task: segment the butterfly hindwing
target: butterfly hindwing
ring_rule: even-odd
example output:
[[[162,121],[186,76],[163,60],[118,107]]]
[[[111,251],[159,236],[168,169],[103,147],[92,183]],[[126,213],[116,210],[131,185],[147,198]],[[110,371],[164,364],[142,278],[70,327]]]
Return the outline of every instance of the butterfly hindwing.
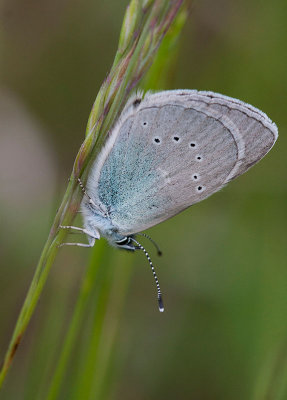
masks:
[[[228,182],[244,172],[263,157],[271,148],[277,137],[277,128],[264,113],[240,101],[210,92],[202,92],[182,90],[146,94],[144,99],[134,104],[131,101],[124,111],[94,166],[87,187],[93,198],[97,202],[106,210],[114,225],[125,235],[139,232],[173,216],[189,206],[202,200],[219,190]]]

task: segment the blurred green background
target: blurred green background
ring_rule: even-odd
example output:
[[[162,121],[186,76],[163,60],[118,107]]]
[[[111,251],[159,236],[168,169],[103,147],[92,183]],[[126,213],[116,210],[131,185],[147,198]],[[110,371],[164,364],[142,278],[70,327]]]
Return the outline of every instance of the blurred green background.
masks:
[[[279,127],[279,141],[263,161],[217,194],[147,232],[161,245],[164,255],[160,259],[151,251],[164,294],[166,312],[159,315],[155,300],[155,289],[146,259],[139,253],[130,255],[133,261],[132,276],[108,374],[108,399],[191,399],[198,400],[287,399],[287,226],[286,222],[287,130],[287,0],[203,0],[195,2],[179,43],[177,64],[170,76],[170,88],[192,88],[216,91],[245,101],[265,111]],[[74,158],[83,139],[88,116],[98,90],[112,63],[127,1],[71,0],[32,1],[6,0],[0,4],[1,19],[0,30],[1,69],[0,104],[0,261],[0,355],[3,356],[43,245],[70,174]],[[51,272],[42,297],[13,364],[0,397],[6,400],[44,399],[63,335],[69,322],[90,252],[86,249],[70,248],[61,251]],[[62,399],[72,399],[72,394],[65,389],[79,372],[82,345],[89,322],[87,317],[71,361],[73,368],[64,385]],[[110,248],[111,258],[119,251]],[[116,270],[120,285],[121,271]]]

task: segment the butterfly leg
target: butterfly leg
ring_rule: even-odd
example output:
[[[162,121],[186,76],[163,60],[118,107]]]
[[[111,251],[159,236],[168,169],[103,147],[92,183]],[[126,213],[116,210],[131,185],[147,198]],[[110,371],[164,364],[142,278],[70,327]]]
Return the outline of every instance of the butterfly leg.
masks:
[[[70,246],[86,247],[88,248],[93,247],[95,243],[95,239],[93,238],[92,237],[89,244],[81,243],[71,242],[73,243],[62,243],[58,245],[58,247],[67,246],[65,245]]]
[[[100,239],[100,235],[98,231],[94,232],[93,233],[85,229],[73,226],[64,226],[60,225],[60,228],[63,229],[70,229],[78,231],[80,233],[86,234],[88,237],[89,244],[81,243],[62,243],[57,247],[63,247],[61,246],[67,245],[71,246],[72,245],[82,247],[93,247],[95,243],[96,240]]]
[[[64,226],[60,225],[60,228],[63,229],[71,229],[87,235],[96,239],[100,239],[100,235],[97,231],[96,234],[89,231],[83,228],[72,226]]]

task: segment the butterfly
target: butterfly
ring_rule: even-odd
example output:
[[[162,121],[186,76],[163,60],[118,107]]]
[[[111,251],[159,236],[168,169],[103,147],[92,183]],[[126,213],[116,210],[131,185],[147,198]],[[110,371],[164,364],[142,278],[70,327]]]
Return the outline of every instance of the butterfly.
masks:
[[[242,101],[212,92],[189,90],[174,90],[148,94],[137,93],[131,97],[111,131],[107,140],[90,170],[86,185],[78,181],[85,195],[81,206],[84,222],[84,228],[66,227],[86,234],[89,243],[65,243],[91,248],[101,236],[107,239],[112,245],[129,250],[141,249],[148,259],[157,285],[157,294],[160,312],[164,310],[160,287],[153,265],[148,253],[135,237],[143,231],[177,214],[192,205],[208,197],[222,188],[229,182],[242,174],[265,156],[274,144],[278,136],[277,126],[262,111]]]

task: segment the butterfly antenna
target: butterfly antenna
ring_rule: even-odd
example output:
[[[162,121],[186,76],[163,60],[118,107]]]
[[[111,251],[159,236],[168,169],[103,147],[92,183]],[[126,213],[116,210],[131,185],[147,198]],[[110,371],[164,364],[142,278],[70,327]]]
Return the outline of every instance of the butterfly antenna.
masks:
[[[91,198],[86,191],[86,190],[81,180],[79,179],[81,178],[76,179],[78,180],[79,185],[81,189],[85,196],[86,195],[88,197],[89,201],[89,203],[95,206],[95,204]]]
[[[131,240],[136,243],[139,249],[143,251],[150,265],[155,281],[157,288],[157,294],[159,310],[161,312],[165,311],[164,310],[163,302],[162,300],[162,296],[160,288],[158,279],[153,265],[149,255],[148,253],[142,245],[135,239],[131,237],[130,238]]]
[[[148,235],[144,233],[137,233],[137,235],[140,235],[146,238],[152,242],[155,247],[157,251],[158,256],[161,256],[162,254],[162,252],[156,242]]]
[[[85,196],[87,196],[89,200],[89,203],[93,205],[96,208],[102,212],[105,216],[107,215],[105,211],[99,206],[101,205],[96,205],[95,203],[89,195],[86,190],[81,180],[80,179],[79,177],[77,180],[81,189]]]

